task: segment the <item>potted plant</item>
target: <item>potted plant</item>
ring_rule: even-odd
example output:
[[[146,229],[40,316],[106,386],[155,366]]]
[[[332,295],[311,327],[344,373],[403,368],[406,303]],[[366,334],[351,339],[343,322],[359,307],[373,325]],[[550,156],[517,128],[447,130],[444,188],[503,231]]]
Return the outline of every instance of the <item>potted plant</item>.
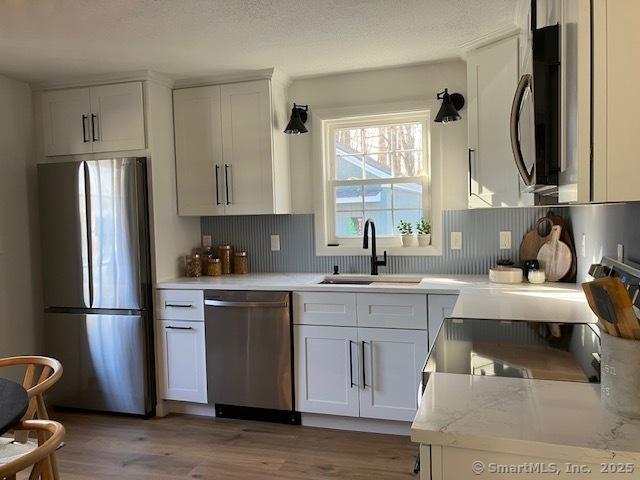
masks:
[[[429,246],[431,242],[431,232],[432,228],[431,224],[429,220],[422,218],[416,225],[418,236],[417,234],[418,245],[421,247]]]
[[[399,225],[398,229],[401,235],[402,246],[404,247],[417,246],[417,239],[413,232],[413,228],[411,223],[401,220]]]

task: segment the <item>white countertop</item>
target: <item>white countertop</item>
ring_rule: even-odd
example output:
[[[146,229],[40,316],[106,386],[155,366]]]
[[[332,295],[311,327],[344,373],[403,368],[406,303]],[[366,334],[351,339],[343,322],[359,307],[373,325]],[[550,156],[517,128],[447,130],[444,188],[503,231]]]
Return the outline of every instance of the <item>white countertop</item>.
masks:
[[[640,469],[640,420],[630,420],[606,410],[600,402],[600,385],[582,383],[436,373],[431,375],[421,404],[412,426],[412,440],[420,443],[509,453],[591,463],[607,462],[614,459],[618,462],[635,462]]]
[[[329,275],[310,273],[253,273],[245,275],[230,275],[217,277],[181,278],[158,283],[156,287],[162,289],[273,290],[396,293],[460,294],[452,316],[462,318],[483,318],[513,320],[565,322],[588,322],[595,321],[579,284],[555,283],[548,283],[537,285],[527,283],[515,284],[497,284],[489,282],[488,276],[472,275],[419,274],[403,275],[387,275],[381,276],[398,280],[410,278],[419,279],[419,283],[409,285],[400,283],[382,282],[370,285],[353,285],[317,284]],[[370,275],[358,275],[344,274],[339,277],[366,279]]]

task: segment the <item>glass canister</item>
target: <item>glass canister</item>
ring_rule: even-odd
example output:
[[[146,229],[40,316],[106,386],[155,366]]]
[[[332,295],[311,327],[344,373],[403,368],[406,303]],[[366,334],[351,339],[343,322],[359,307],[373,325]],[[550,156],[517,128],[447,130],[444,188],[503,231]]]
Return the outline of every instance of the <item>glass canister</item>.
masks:
[[[218,276],[222,275],[222,268],[221,259],[213,257],[209,257],[207,261],[207,276]]]
[[[202,274],[202,263],[201,258],[199,253],[195,253],[191,255],[187,255],[186,260],[186,277],[200,277]]]
[[[234,265],[233,269],[235,274],[245,274],[249,273],[249,269],[248,254],[246,251],[239,251],[235,253],[234,260]]]
[[[233,247],[227,244],[225,245],[219,245],[219,258],[221,262],[221,266],[222,274],[228,274],[232,273],[233,251]]]

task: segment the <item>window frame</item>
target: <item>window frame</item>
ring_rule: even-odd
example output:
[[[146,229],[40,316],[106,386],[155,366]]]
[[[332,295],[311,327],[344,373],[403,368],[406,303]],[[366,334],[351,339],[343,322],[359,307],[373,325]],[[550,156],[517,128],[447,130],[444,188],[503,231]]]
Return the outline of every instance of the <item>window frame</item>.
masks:
[[[365,116],[353,119],[346,119],[328,122],[327,127],[327,149],[326,166],[327,178],[323,179],[327,183],[325,187],[328,194],[326,195],[327,235],[329,243],[338,243],[345,246],[357,246],[362,244],[362,238],[337,237],[336,232],[336,214],[335,193],[336,187],[354,185],[360,186],[411,183],[420,183],[422,188],[421,209],[425,218],[430,218],[431,213],[430,196],[430,178],[429,117],[428,113],[416,113],[406,114],[400,113],[395,115]],[[335,130],[371,127],[396,126],[409,123],[419,123],[422,128],[422,136],[423,174],[418,176],[404,177],[391,177],[387,179],[369,179],[339,180],[335,179],[335,148]],[[395,233],[390,235],[378,234],[377,239],[380,246],[388,247],[401,246],[400,234]]]
[[[375,184],[420,183],[422,187],[422,203],[423,215],[432,220],[432,244],[427,247],[402,247],[400,234],[378,236],[378,245],[380,252],[385,249],[392,255],[441,255],[441,197],[439,160],[433,154],[439,151],[439,129],[434,127],[431,113],[435,105],[428,100],[360,107],[347,107],[312,111],[312,133],[315,154],[316,194],[315,222],[316,226],[316,255],[369,255],[369,251],[362,249],[362,238],[335,237],[335,185],[358,185]],[[398,177],[382,179],[334,180],[335,138],[335,130],[343,128],[356,128],[368,126],[399,125],[405,123],[421,123],[423,128],[423,157],[424,175],[412,177]],[[438,133],[434,137],[434,129]]]

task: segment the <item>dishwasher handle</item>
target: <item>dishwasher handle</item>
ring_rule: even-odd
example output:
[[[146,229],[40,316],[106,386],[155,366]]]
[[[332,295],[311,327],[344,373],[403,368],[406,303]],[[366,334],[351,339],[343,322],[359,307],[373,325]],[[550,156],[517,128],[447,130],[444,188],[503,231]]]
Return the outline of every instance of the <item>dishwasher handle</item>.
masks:
[[[288,307],[288,302],[249,301],[233,301],[211,300],[208,299],[204,302],[206,306],[223,307],[257,308],[284,308]]]

